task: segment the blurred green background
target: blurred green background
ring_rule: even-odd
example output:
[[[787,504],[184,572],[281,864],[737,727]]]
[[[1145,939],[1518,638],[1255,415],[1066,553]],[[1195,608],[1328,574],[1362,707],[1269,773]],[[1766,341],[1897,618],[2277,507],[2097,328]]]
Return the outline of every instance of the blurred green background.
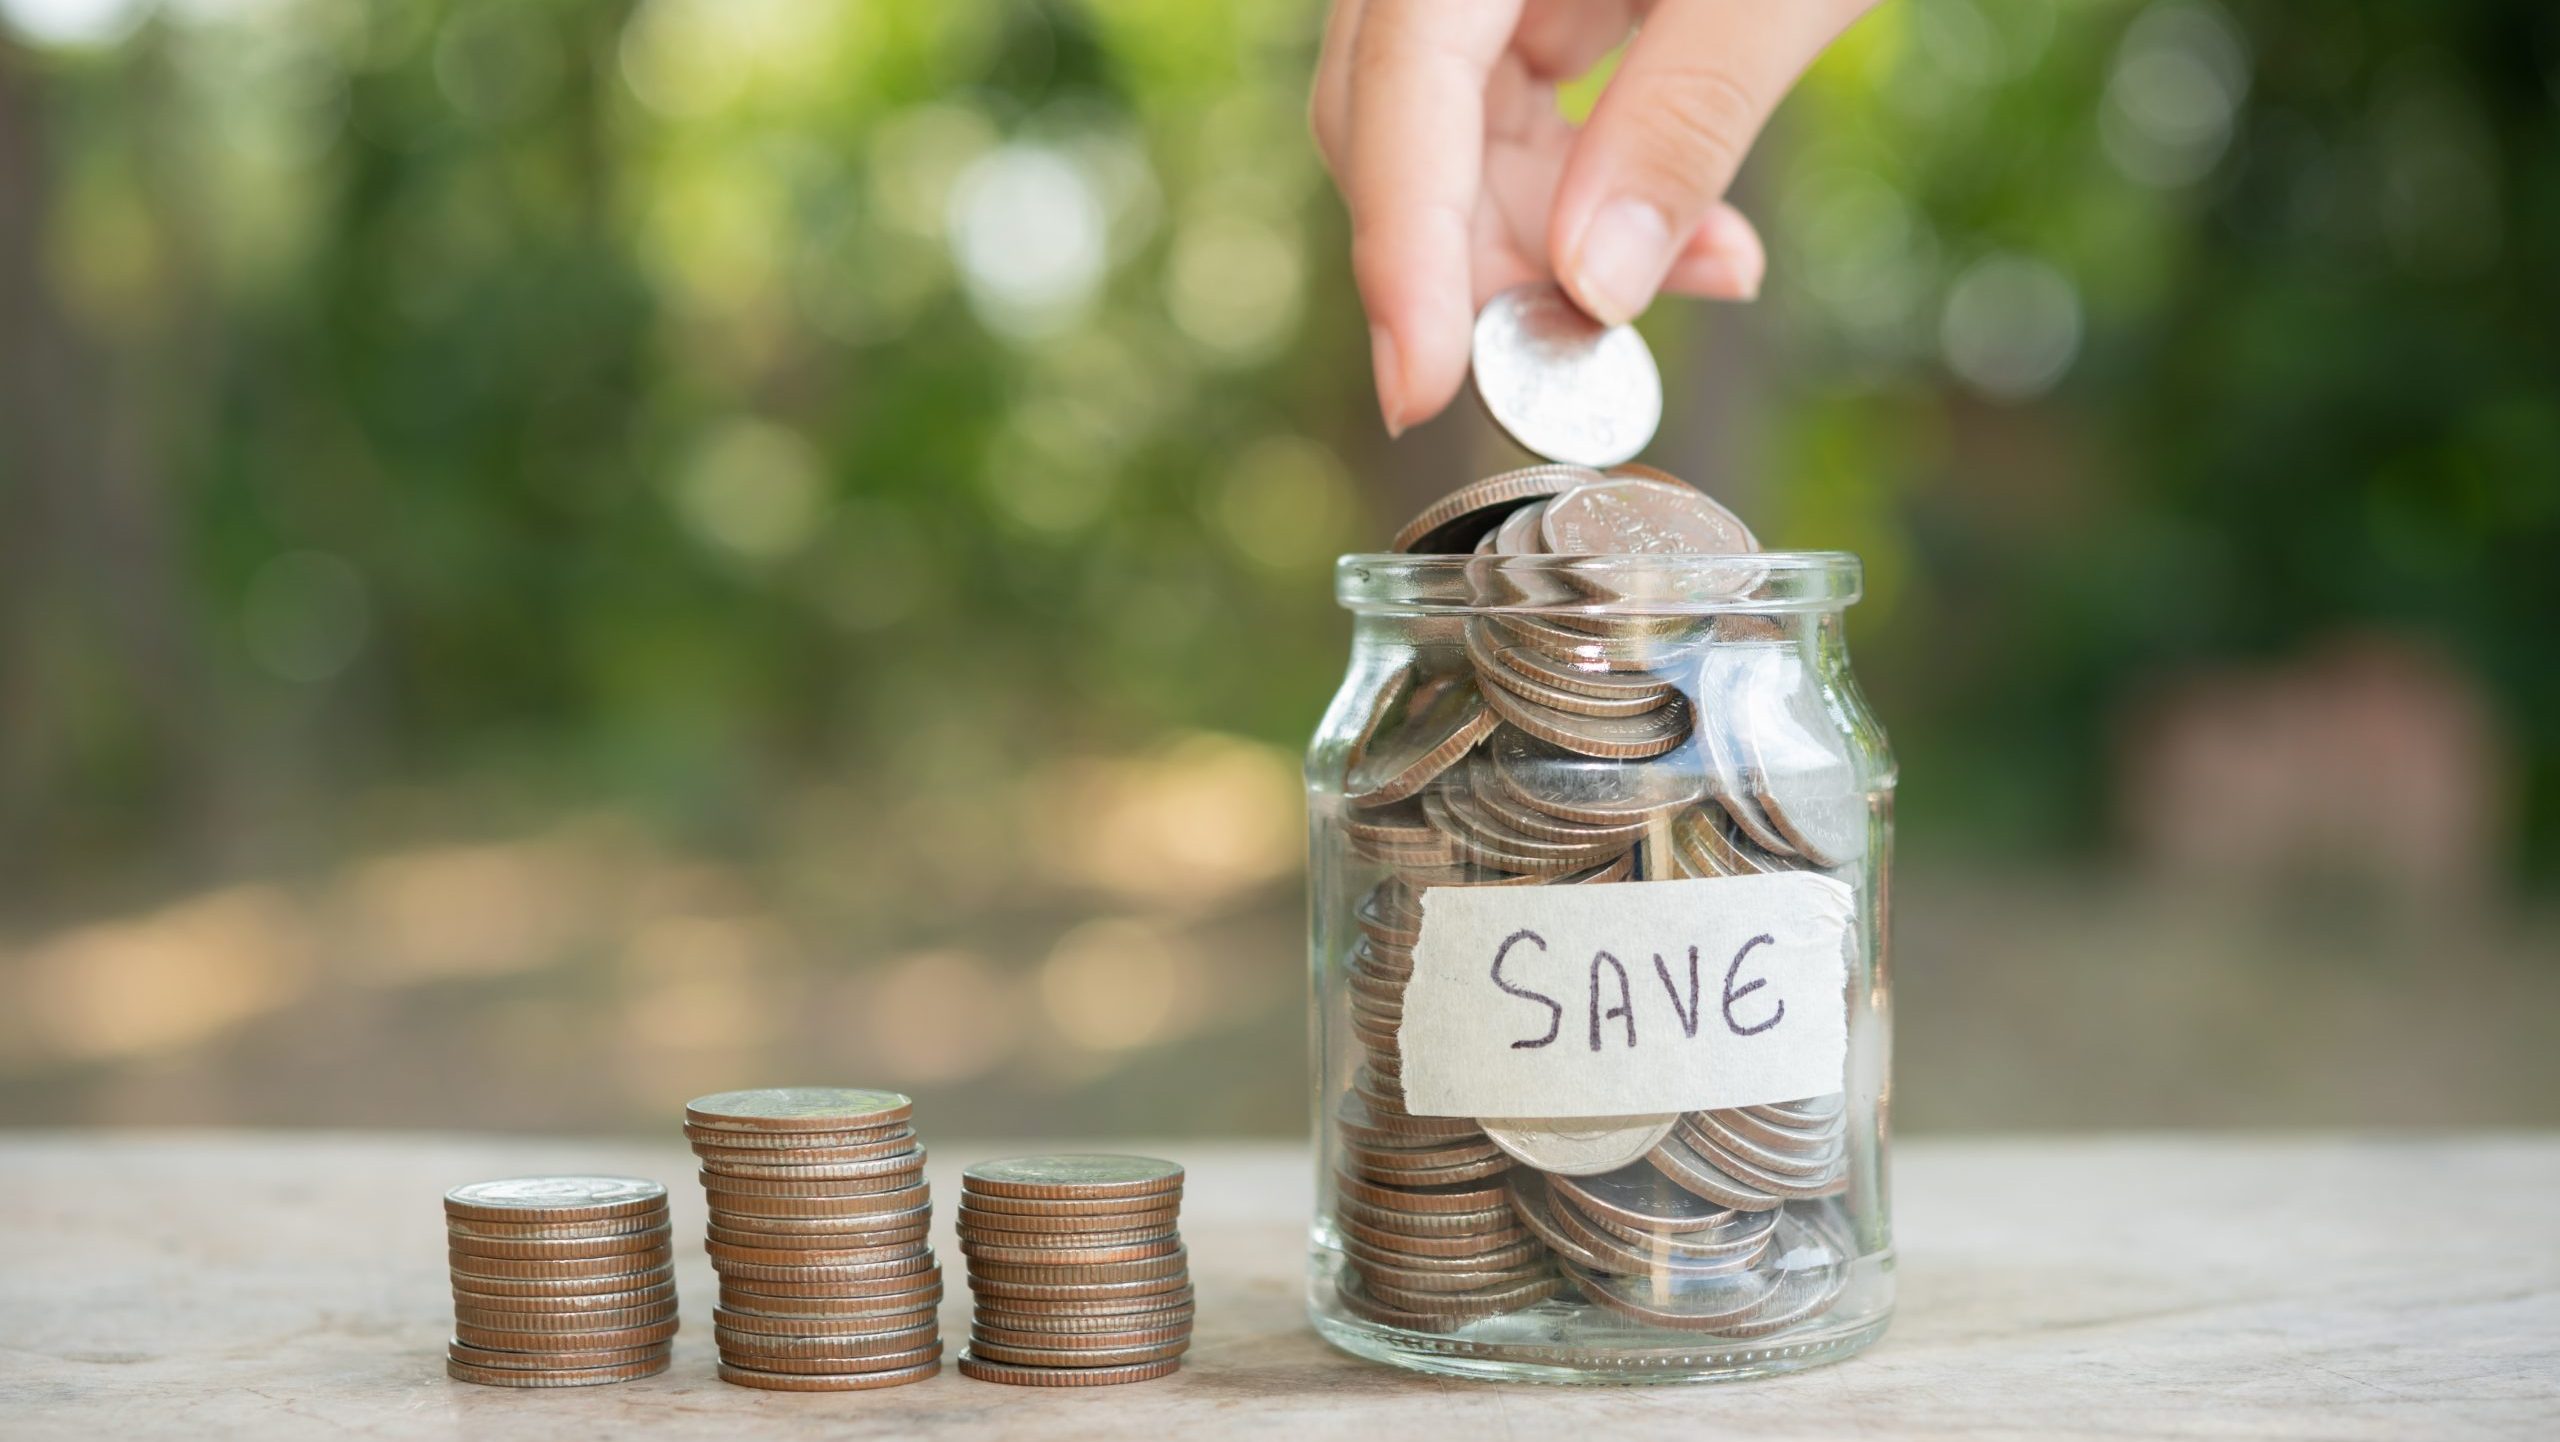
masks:
[[[667,1129],[691,1092],[791,1080],[902,1086],[946,1132],[1294,1133],[1304,1119],[1298,751],[1340,675],[1347,627],[1329,597],[1329,558],[1378,543],[1420,501],[1514,459],[1466,403],[1392,446],[1377,428],[1340,213],[1303,131],[1315,4],[1067,0],[0,0],[0,1121]],[[1750,308],[1664,304],[1645,322],[1673,384],[1658,462],[1718,492],[1775,545],[1859,550],[1870,586],[1850,625],[1863,678],[1903,757],[1897,1116],[1914,1127],[2560,1122],[2560,897],[2560,11],[2520,3],[1892,0],[1850,35],[1787,105],[1736,192],[1773,250],[1768,294]]]

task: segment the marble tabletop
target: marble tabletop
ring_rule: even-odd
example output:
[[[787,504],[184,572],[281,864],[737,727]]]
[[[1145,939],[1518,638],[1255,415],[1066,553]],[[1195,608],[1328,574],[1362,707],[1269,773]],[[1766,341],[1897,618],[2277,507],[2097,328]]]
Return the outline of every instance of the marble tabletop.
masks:
[[[952,1371],[910,1388],[840,1395],[775,1395],[720,1384],[710,1363],[711,1276],[697,1246],[678,1249],[686,1324],[671,1372],[636,1384],[555,1392],[504,1392],[447,1381],[440,1360],[449,1319],[438,1194],[456,1181],[531,1171],[629,1171],[669,1182],[678,1234],[700,1235],[701,1200],[681,1141],[318,1133],[0,1133],[0,1437],[559,1438],[569,1437],[1488,1438],[2001,1437],[2560,1438],[2560,1137],[2152,1135],[1906,1141],[1895,1159],[1901,1304],[1893,1330],[1860,1358],[1790,1377],[1718,1386],[1570,1388],[1486,1384],[1409,1375],[1333,1353],[1304,1324],[1301,1289],[1310,1167],[1292,1145],[1134,1144],[1191,1168],[1182,1222],[1199,1294],[1197,1342],[1181,1374],[1144,1385],[1054,1393],[975,1383]],[[1025,1148],[928,1139],[940,1246],[952,1261],[947,1202],[967,1160]],[[954,1273],[945,1336],[965,1336],[967,1298]]]

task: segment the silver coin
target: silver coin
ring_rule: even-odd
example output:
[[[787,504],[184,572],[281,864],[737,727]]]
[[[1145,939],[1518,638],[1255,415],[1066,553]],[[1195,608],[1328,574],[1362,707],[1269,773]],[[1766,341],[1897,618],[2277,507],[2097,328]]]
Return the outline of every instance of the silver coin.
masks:
[[[1750,645],[1708,647],[1701,659],[1697,692],[1701,711],[1698,728],[1711,769],[1713,794],[1732,820],[1754,844],[1779,857],[1793,854],[1793,846],[1776,830],[1759,803],[1741,735],[1745,727],[1756,724],[1757,704],[1755,689],[1763,677],[1756,663],[1770,648]]]
[[[1677,1113],[1658,1116],[1579,1118],[1480,1118],[1477,1123],[1494,1145],[1522,1163],[1546,1173],[1578,1176],[1604,1174],[1644,1159],[1680,1121]]]
[[[1679,483],[1636,478],[1619,478],[1587,483],[1557,495],[1544,506],[1539,524],[1547,550],[1558,555],[1729,555],[1756,551],[1758,541],[1733,513],[1699,491]],[[1752,578],[1751,573],[1737,572],[1722,589],[1730,589]],[[1625,580],[1639,589],[1630,596],[1640,595],[1643,584],[1628,576]]]
[[[1398,684],[1405,689],[1385,700],[1375,732],[1355,751],[1347,769],[1344,787],[1347,800],[1356,807],[1373,808],[1411,797],[1458,760],[1499,722],[1487,709],[1473,680],[1422,679],[1407,671]]]
[[[1841,745],[1811,669],[1791,650],[1756,650],[1749,666],[1755,677],[1745,689],[1743,723],[1738,728],[1749,768],[1753,800],[1793,850],[1818,867],[1838,867],[1863,857],[1868,843],[1870,808],[1857,784],[1855,764]]]
[[[1495,732],[1487,747],[1492,774],[1503,789],[1520,802],[1563,820],[1598,826],[1651,819],[1691,805],[1705,793],[1706,781],[1702,761],[1693,744],[1636,766],[1585,756],[1542,742],[1517,729],[1507,727]]]
[[[1748,1211],[1766,1211],[1780,1206],[1786,1197],[1753,1185],[1731,1174],[1694,1148],[1677,1127],[1648,1158],[1648,1162],[1681,1187],[1708,1201]]]
[[[1600,1220],[1675,1236],[1703,1232],[1730,1225],[1739,1213],[1732,1206],[1711,1202],[1678,1185],[1651,1163],[1640,1163],[1604,1175],[1554,1179],[1553,1190]]]
[[[1179,1164],[1154,1158],[1119,1154],[1060,1154],[991,1160],[972,1164],[963,1173],[964,1189],[1019,1195],[1048,1195],[1063,1191],[1089,1195],[1146,1195],[1180,1191],[1185,1173]]]
[[[653,1180],[603,1175],[563,1175],[510,1178],[459,1185],[444,1194],[447,1205],[468,1215],[472,1212],[576,1212],[607,1208],[621,1213],[665,1201],[665,1186]]]
[[[1661,377],[1647,344],[1630,326],[1605,326],[1583,313],[1555,284],[1540,281],[1504,291],[1488,301],[1477,317],[1472,344],[1472,371],[1477,394],[1494,421],[1525,449],[1554,461],[1597,467],[1627,461],[1650,443],[1661,421],[1663,402]]]

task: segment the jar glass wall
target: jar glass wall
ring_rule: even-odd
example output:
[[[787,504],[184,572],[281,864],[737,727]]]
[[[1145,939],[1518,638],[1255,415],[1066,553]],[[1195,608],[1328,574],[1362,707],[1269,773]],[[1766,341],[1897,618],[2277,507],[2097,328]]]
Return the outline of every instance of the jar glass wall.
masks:
[[[1338,565],[1337,596],[1355,616],[1349,671],[1309,751],[1312,1012],[1318,1204],[1310,1236],[1309,1310],[1321,1334],[1352,1353],[1434,1372],[1544,1381],[1695,1381],[1785,1371],[1847,1356],[1882,1333],[1894,1300],[1887,1178],[1890,1019],[1886,935],[1893,762],[1851,674],[1841,618],[1859,588],[1856,558],[1827,552],[1733,556],[1348,556]],[[1502,918],[1562,901],[1592,924],[1634,928],[1627,946],[1549,956],[1545,936]],[[1790,930],[1833,939],[1813,996],[1789,993],[1758,975]],[[1794,1006],[1789,1067],[1735,1069]],[[1756,932],[1739,949],[1679,950],[1683,920]],[[1582,1098],[1621,1083],[1649,1090],[1643,1111],[1581,1109]],[[1488,972],[1455,927],[1509,931]],[[1480,1117],[1454,1108],[1491,1085],[1522,1115]],[[1478,1036],[1487,1025],[1519,1030],[1508,1043]]]

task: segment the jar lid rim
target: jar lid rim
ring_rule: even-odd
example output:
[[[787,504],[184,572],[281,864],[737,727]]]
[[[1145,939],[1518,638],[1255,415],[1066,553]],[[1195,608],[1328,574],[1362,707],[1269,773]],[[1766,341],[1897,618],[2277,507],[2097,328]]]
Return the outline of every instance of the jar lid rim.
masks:
[[[1566,611],[1580,614],[1782,612],[1843,609],[1863,595],[1860,557],[1847,551],[1765,551],[1726,555],[1418,555],[1399,553],[1354,553],[1337,557],[1336,602],[1353,611]],[[1548,579],[1556,583],[1553,599],[1487,603],[1478,582],[1495,575],[1523,580]]]

